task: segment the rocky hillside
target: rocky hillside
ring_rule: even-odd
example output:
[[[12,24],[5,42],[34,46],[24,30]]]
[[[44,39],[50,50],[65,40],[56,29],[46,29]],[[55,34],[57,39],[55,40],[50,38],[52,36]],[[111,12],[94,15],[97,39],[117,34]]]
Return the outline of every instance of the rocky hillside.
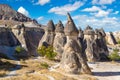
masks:
[[[13,9],[8,5],[7,4],[0,4],[0,20],[13,20],[13,21],[19,21],[19,22],[29,22],[29,21],[34,21],[34,20],[31,19],[31,18],[27,17],[24,15],[16,11]],[[36,21],[35,21],[36,22]]]

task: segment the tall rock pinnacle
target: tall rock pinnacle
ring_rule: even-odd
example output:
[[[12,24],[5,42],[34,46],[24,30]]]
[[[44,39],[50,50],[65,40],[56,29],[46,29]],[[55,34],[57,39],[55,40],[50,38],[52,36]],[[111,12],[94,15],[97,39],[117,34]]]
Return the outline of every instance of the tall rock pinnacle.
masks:
[[[69,13],[68,12],[67,17],[68,21],[67,21],[64,31],[66,36],[67,35],[78,35],[78,30],[75,25],[74,22],[71,17]]]
[[[47,26],[46,30],[52,32],[54,32],[55,28],[54,24],[52,20],[50,20],[47,25]]]

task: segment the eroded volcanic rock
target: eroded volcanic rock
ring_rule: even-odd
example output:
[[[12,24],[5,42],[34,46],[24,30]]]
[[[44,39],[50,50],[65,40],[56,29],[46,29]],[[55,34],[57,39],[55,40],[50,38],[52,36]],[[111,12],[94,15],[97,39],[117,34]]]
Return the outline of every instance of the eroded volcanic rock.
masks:
[[[5,4],[0,4],[0,20],[12,20],[22,22],[34,21],[28,17],[27,17],[24,15],[12,9],[9,5]]]
[[[116,39],[115,38],[115,37],[112,32],[110,32],[106,34],[106,39],[108,44],[112,45],[116,45],[117,43]]]
[[[42,46],[53,46],[54,39],[55,35],[54,30],[55,32],[55,26],[52,20],[50,20],[47,25],[46,30],[45,28],[45,33],[39,43],[39,48]]]
[[[66,15],[68,16],[68,20],[65,28],[65,34],[67,38],[67,42],[64,47],[64,50],[60,64],[60,68],[64,70],[65,72],[72,73],[80,73],[91,74],[91,72],[86,62],[82,56],[82,53],[80,45],[78,42],[77,38],[78,34],[78,31],[70,15],[71,14]]]
[[[30,56],[33,55],[33,56],[37,55],[37,51],[36,53],[38,46],[39,42],[41,39],[44,33],[44,30],[39,27],[36,27],[34,23],[34,27],[33,25],[26,26],[28,25],[25,26],[24,24],[19,24],[21,25],[17,25],[12,28],[12,31],[17,38],[21,44],[23,48],[25,48],[27,52],[28,52]],[[28,27],[31,26],[33,27]]]
[[[3,27],[0,27],[0,56],[2,54],[8,57],[9,57],[9,54],[11,57],[11,54],[12,56],[15,51],[15,47],[20,45],[20,43],[13,33],[12,33],[11,29],[10,29],[6,27],[7,28]]]
[[[64,46],[66,43],[66,37],[64,33],[64,27],[61,21],[60,20],[56,27],[55,32],[56,35],[55,36],[53,45],[54,49],[54,50],[57,54],[56,59],[59,60],[61,59],[64,47]]]

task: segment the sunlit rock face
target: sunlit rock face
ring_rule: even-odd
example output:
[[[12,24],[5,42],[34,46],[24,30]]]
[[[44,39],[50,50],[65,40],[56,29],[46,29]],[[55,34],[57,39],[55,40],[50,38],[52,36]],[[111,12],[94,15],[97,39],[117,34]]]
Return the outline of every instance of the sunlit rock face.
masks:
[[[117,43],[117,41],[116,41],[115,37],[112,32],[108,32],[110,33],[106,33],[106,37],[105,37],[108,45],[116,45]]]
[[[36,53],[38,46],[39,42],[41,39],[44,33],[44,30],[38,27],[34,26],[32,27],[26,26],[23,24],[19,24],[21,25],[17,25],[12,28],[12,31],[17,38],[21,44],[22,47],[28,52],[30,56],[33,55],[37,55],[37,51]]]
[[[13,54],[15,51],[15,47],[21,44],[19,42],[17,39],[13,33],[12,33],[11,29],[10,29],[6,27],[0,27],[0,56],[2,54],[6,56],[10,55],[14,55]]]
[[[5,4],[0,4],[0,20],[12,20],[22,22],[34,21],[33,20],[18,12],[12,9],[9,5]]]
[[[55,32],[55,36],[53,45],[54,49],[54,50],[57,54],[56,58],[57,60],[61,60],[62,55],[64,47],[64,46],[66,43],[66,37],[64,33],[64,27],[61,21],[60,20],[56,27]]]
[[[81,46],[80,45],[82,44],[79,44],[78,39],[78,31],[69,13],[66,15],[68,16],[68,20],[64,30],[65,32],[66,38],[67,36],[67,41],[64,47],[64,49],[62,57],[60,64],[60,68],[64,70],[65,72],[72,73],[82,73],[91,74],[91,72],[86,62],[82,56]]]
[[[55,34],[54,30],[55,32],[55,27],[53,22],[54,21],[50,20],[47,25],[46,30],[45,28],[45,33],[39,43],[39,48],[42,46],[49,46],[49,45],[53,46],[53,45]]]
[[[85,47],[85,51],[87,59],[89,62],[93,62],[96,61],[96,56],[95,51],[97,48],[95,38],[95,34],[93,29],[89,26],[88,25],[84,31],[84,39]],[[95,50],[95,48],[96,48],[96,49]]]

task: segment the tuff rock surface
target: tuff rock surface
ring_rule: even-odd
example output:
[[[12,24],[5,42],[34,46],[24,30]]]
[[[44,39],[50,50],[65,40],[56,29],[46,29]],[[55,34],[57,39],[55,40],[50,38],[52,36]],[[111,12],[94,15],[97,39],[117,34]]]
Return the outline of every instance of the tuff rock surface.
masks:
[[[61,59],[64,47],[64,46],[66,43],[66,37],[64,33],[64,27],[61,21],[60,20],[56,27],[55,32],[55,36],[53,45],[54,49],[54,50],[57,54],[56,59],[59,60]]]
[[[45,29],[45,33],[39,43],[39,47],[37,48],[40,48],[42,46],[53,46],[53,45],[55,34],[54,30],[55,32],[55,26],[52,20],[51,19],[48,23],[46,28]]]
[[[60,64],[60,68],[64,70],[65,72],[74,73],[80,73],[91,74],[91,72],[86,62],[82,56],[82,53],[80,44],[79,44],[77,39],[78,33],[78,31],[69,13],[68,15],[68,20],[64,30],[65,32],[66,38],[67,36],[67,41],[64,47],[64,49],[62,57]]]

